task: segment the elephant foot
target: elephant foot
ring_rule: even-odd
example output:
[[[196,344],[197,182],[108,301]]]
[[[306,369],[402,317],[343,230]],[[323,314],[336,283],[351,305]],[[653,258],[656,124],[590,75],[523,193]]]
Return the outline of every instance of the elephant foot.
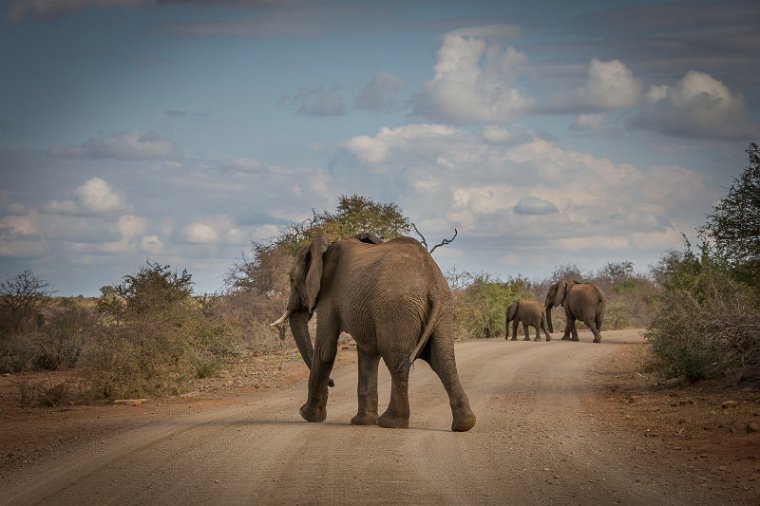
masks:
[[[323,422],[326,418],[326,408],[319,408],[311,407],[308,403],[303,405],[300,409],[300,414],[306,421],[311,422]]]
[[[353,425],[376,425],[378,422],[378,415],[375,413],[359,412],[352,418],[350,423]]]
[[[541,340],[540,337],[537,336],[537,337],[533,339],[534,343],[535,341],[539,341]]]
[[[394,415],[387,411],[377,419],[377,425],[381,427],[388,428],[408,428],[409,424],[409,419],[408,414],[406,417]]]
[[[601,341],[601,337],[595,337],[593,341],[595,343],[600,343]]]
[[[465,432],[470,430],[474,426],[476,422],[476,417],[471,411],[463,416],[455,418],[452,423],[451,430],[455,432]]]
[[[524,341],[530,341],[530,339],[531,338],[527,337],[522,340]]]
[[[571,339],[572,341],[577,342],[579,341],[579,338],[577,336],[573,336]]]
[[[547,342],[551,341],[551,337],[546,337],[545,340]]]
[[[512,341],[516,341],[517,339],[518,338],[514,337],[510,340]]]
[[[562,337],[561,340],[570,340],[570,336],[566,335]]]

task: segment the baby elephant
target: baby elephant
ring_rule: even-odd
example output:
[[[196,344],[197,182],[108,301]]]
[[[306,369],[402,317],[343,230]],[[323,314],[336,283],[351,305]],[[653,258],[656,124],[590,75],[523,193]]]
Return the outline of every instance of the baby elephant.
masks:
[[[522,322],[525,334],[524,341],[529,341],[529,325],[536,329],[536,334],[535,341],[540,340],[540,330],[544,331],[546,341],[551,341],[551,336],[547,329],[544,310],[542,306],[538,301],[532,300],[523,300],[512,303],[508,308],[506,312],[505,339],[508,338],[509,330],[509,322],[513,321],[512,330],[512,340],[517,340],[517,332],[518,324]]]

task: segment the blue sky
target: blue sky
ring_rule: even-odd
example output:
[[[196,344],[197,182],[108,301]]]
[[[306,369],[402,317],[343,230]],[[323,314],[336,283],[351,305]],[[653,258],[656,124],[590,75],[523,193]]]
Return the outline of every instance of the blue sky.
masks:
[[[414,2],[254,0],[11,0],[0,3],[0,279],[30,269],[60,294],[97,295],[99,288],[139,269],[148,259],[192,272],[197,292],[219,291],[227,271],[253,241],[264,241],[316,211],[334,210],[340,195],[358,193],[378,201],[396,203],[432,243],[459,231],[456,241],[434,253],[442,269],[542,278],[568,262],[592,271],[610,262],[630,260],[643,272],[669,249],[681,249],[683,232],[691,237],[745,165],[747,145],[760,140],[760,9],[755,2],[565,1],[418,1]]]

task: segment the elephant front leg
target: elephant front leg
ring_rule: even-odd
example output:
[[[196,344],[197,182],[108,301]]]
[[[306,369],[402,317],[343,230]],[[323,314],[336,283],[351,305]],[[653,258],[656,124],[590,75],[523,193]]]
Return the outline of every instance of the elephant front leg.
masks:
[[[566,323],[563,335],[562,340],[570,340],[574,327],[574,323],[571,317],[567,317]]]
[[[328,383],[333,366],[337,351],[337,343],[339,332],[336,327],[327,325],[321,326],[318,321],[317,335],[308,386],[308,396],[307,401],[300,409],[300,414],[308,422],[323,422],[326,418],[326,407],[328,396]]]
[[[377,424],[378,416],[378,389],[377,391],[379,355],[373,353],[358,351],[358,366],[359,374],[357,391],[358,405],[358,409],[357,413],[351,420],[351,424],[356,425],[373,425]]]

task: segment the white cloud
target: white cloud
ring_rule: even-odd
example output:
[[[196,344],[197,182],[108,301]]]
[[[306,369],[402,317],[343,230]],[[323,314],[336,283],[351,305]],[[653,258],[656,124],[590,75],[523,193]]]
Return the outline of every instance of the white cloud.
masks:
[[[379,200],[396,202],[417,224],[426,223],[425,236],[449,236],[454,226],[460,230],[459,242],[465,238],[469,245],[483,243],[486,250],[498,249],[530,259],[535,258],[535,249],[543,249],[549,262],[562,263],[562,248],[572,248],[580,254],[603,237],[608,237],[599,250],[618,252],[622,256],[651,248],[661,249],[663,243],[672,240],[668,247],[679,248],[680,242],[679,228],[688,225],[693,216],[703,212],[704,203],[714,201],[715,191],[709,190],[698,172],[679,166],[638,167],[605,159],[588,152],[567,150],[548,140],[523,132],[517,137],[523,142],[516,142],[510,131],[499,127],[483,128],[480,135],[440,125],[416,125],[391,129],[382,129],[374,135],[352,138],[343,145],[355,157],[344,171],[337,157],[332,170],[334,191],[338,193],[361,186]]]
[[[227,169],[234,172],[247,173],[262,173],[267,170],[266,166],[257,160],[244,158],[246,159],[234,159],[229,162],[227,166]]]
[[[604,110],[626,109],[636,105],[641,95],[642,84],[624,64],[618,60],[614,60],[606,62],[595,58],[590,62],[588,74],[588,81],[582,93],[588,106]]]
[[[128,240],[140,235],[144,234],[148,227],[147,220],[143,217],[130,214],[126,215],[120,216],[117,222],[116,228],[123,238]]]
[[[549,201],[538,197],[530,196],[520,199],[513,209],[514,212],[518,214],[533,215],[540,215],[553,214],[558,212],[557,207]]]
[[[673,86],[665,85],[652,86],[646,94],[647,102],[639,114],[626,123],[629,128],[654,131],[678,137],[697,138],[708,138],[732,140],[745,140],[750,137],[760,135],[760,127],[747,123],[745,104],[742,96],[734,93],[722,82],[705,73],[691,70]]]
[[[456,132],[453,128],[443,125],[409,125],[397,128],[382,128],[376,136],[358,136],[352,138],[343,145],[360,160],[367,163],[379,163],[385,159],[389,151],[398,146],[409,149],[409,141],[413,140],[421,146],[432,143],[437,143],[440,139],[448,137]]]
[[[245,245],[249,239],[250,234],[240,226],[236,225],[235,221],[232,217],[225,215],[214,216],[195,221],[184,227],[182,231],[182,238],[190,244],[207,245],[215,245],[219,244],[232,245]]]
[[[413,98],[415,114],[437,120],[456,122],[492,122],[512,120],[519,116],[531,103],[530,99],[522,94],[514,83],[527,59],[526,55],[512,47],[503,47],[495,38],[514,31],[510,25],[496,25],[491,27],[465,28],[447,33],[437,54],[433,78],[425,83],[423,91]]]
[[[49,248],[40,233],[37,213],[30,213],[26,215],[9,215],[0,217],[0,257],[31,257],[40,255],[46,253]]]
[[[585,131],[592,131],[597,130],[604,125],[607,120],[607,114],[580,114],[574,123],[571,127],[572,130]]]
[[[74,158],[112,159],[133,160],[174,160],[182,157],[181,151],[175,143],[153,132],[146,132],[135,130],[130,132],[90,139],[80,145],[52,145],[48,147],[48,153],[54,156]]]
[[[164,250],[164,245],[159,236],[155,235],[149,235],[143,237],[141,241],[141,250],[146,253],[154,255],[161,254]]]
[[[357,108],[365,110],[385,112],[392,111],[397,107],[396,99],[397,95],[405,86],[404,80],[396,74],[386,71],[382,71],[371,80],[366,86],[359,95],[355,97],[354,103]]]
[[[86,211],[99,214],[116,211],[123,208],[125,204],[124,199],[121,193],[113,188],[104,180],[98,177],[94,177],[86,182],[76,190],[80,208]],[[71,207],[66,203],[65,208]]]

